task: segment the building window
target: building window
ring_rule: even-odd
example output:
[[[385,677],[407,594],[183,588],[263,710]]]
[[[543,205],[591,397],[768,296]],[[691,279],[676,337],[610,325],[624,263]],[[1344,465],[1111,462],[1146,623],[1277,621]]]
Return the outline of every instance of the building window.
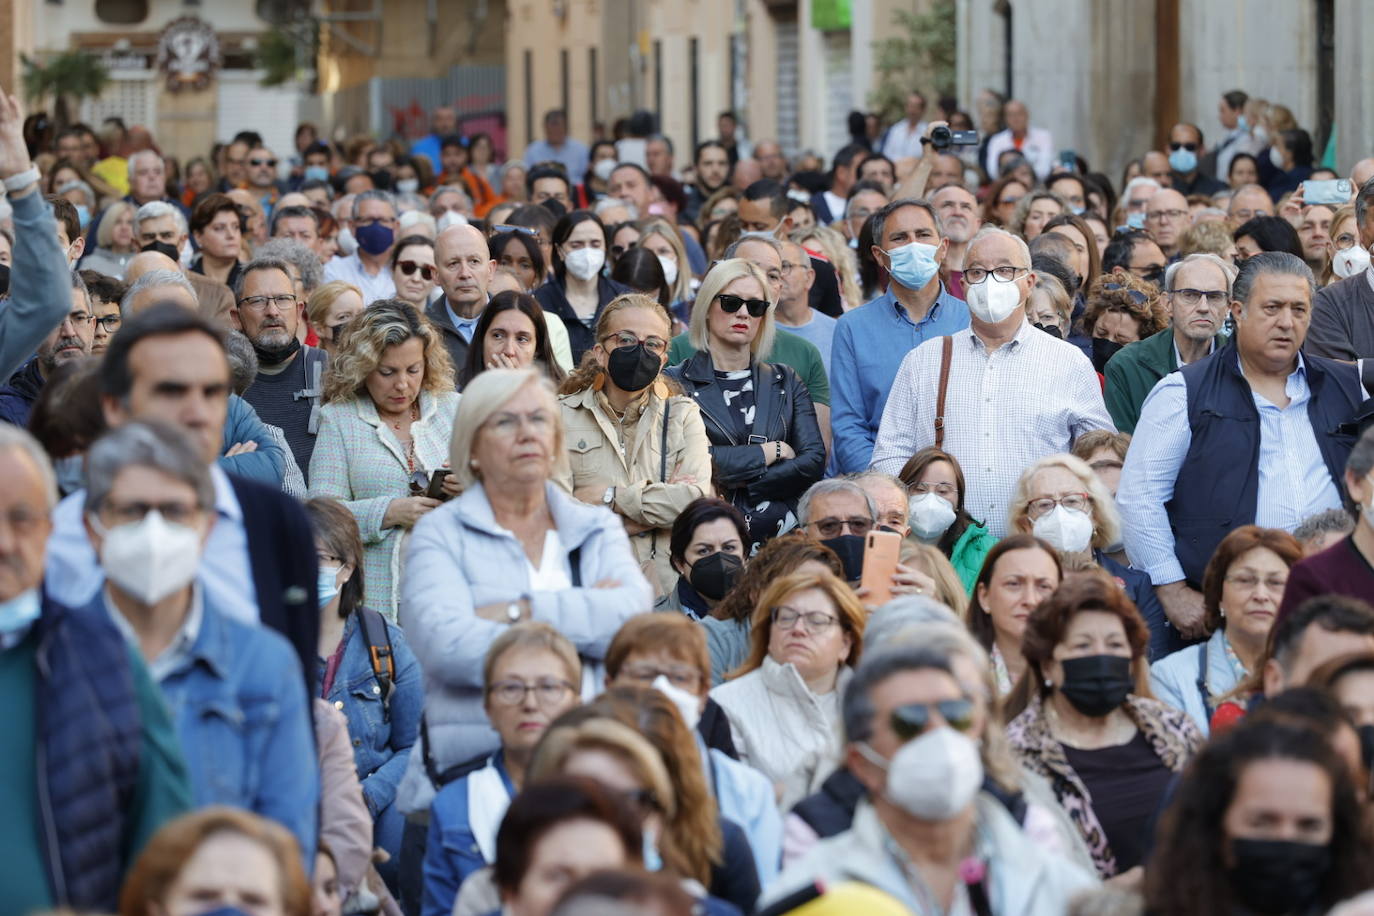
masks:
[[[689,68],[690,78],[689,113],[691,128],[691,143],[694,151],[699,142],[700,110],[699,84],[700,80],[699,65],[699,39],[693,36],[689,41]]]
[[[570,57],[569,52],[567,48],[560,50],[560,56],[561,104],[565,119],[571,121],[570,102]]]
[[[113,25],[128,25],[142,23],[148,16],[148,0],[98,0],[95,4],[95,13],[102,23]]]
[[[524,88],[525,128],[526,142],[529,143],[535,140],[534,126],[533,67],[532,49],[526,49],[523,54]]]
[[[588,49],[589,116],[591,124],[594,129],[599,119],[599,110],[598,87],[599,82],[598,67],[598,55],[597,48],[593,47]]]
[[[660,117],[663,110],[663,80],[662,57],[662,39],[656,39],[653,43],[654,67],[654,110]]]

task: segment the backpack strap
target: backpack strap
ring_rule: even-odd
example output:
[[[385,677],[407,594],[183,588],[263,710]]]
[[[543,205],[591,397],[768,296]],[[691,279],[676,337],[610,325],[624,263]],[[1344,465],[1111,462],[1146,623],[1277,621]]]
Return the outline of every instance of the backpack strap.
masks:
[[[389,715],[389,706],[395,684],[395,668],[393,651],[385,620],[380,613],[371,608],[360,606],[355,610],[364,639],[368,646],[369,658],[374,675],[380,686],[384,713]]]
[[[297,400],[309,398],[312,402],[307,431],[312,435],[317,435],[319,426],[322,394],[322,378],[328,359],[328,354],[320,348],[311,347],[304,350],[306,383],[307,387],[294,393],[293,398]]]

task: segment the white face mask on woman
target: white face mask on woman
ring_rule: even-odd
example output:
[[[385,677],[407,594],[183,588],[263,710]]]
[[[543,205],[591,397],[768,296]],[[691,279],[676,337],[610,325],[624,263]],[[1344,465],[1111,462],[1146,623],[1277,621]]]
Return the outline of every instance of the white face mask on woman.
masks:
[[[569,252],[565,258],[565,265],[569,273],[583,281],[589,280],[596,276],[605,263],[605,251],[600,248],[586,247]]]
[[[928,492],[910,497],[908,521],[913,534],[924,542],[933,542],[942,536],[955,521],[956,511],[949,501],[935,492]]]
[[[1081,553],[1089,548],[1093,532],[1093,520],[1086,512],[1057,505],[1054,509],[1034,521],[1033,528],[1034,535],[1044,540],[1061,553]]]

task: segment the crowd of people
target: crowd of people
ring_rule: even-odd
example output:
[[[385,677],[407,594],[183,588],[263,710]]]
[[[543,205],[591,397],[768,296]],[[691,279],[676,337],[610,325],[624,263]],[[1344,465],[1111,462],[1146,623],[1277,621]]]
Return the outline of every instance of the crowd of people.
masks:
[[[1112,180],[1031,123],[1026,104],[982,92],[974,117],[913,91],[897,124],[855,113],[849,142],[828,161],[747,137],[733,114],[686,156],[640,112],[588,147],[554,110],[524,155],[460,132],[454,110],[439,107],[419,140],[329,137],[306,123],[283,158],[250,129],[181,164],[137,124],[43,126],[0,92],[0,580],[0,686],[5,687],[3,909],[168,916],[707,914],[1355,914],[1374,910],[1374,593],[1374,267],[1374,158],[1324,171],[1288,109],[1234,91],[1218,100],[1219,140],[1184,122]]]

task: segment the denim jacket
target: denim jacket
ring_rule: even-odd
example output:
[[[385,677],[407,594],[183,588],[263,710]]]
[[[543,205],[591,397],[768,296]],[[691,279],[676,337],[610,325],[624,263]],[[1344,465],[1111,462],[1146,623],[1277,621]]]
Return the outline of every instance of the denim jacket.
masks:
[[[420,668],[399,627],[387,622],[386,626],[392,649],[395,675],[389,707],[384,710],[381,689],[374,675],[366,636],[354,613],[345,623],[341,641],[345,648],[326,700],[345,714],[352,743],[357,772],[369,810],[374,818],[392,804],[418,733],[423,694]],[[321,659],[321,674],[325,664]]]
[[[159,680],[189,766],[195,805],[221,804],[244,808],[279,822],[294,834],[301,846],[305,863],[315,862],[320,784],[311,713],[296,652],[283,636],[267,628],[234,621],[205,603],[199,632],[193,644],[172,670]]]

